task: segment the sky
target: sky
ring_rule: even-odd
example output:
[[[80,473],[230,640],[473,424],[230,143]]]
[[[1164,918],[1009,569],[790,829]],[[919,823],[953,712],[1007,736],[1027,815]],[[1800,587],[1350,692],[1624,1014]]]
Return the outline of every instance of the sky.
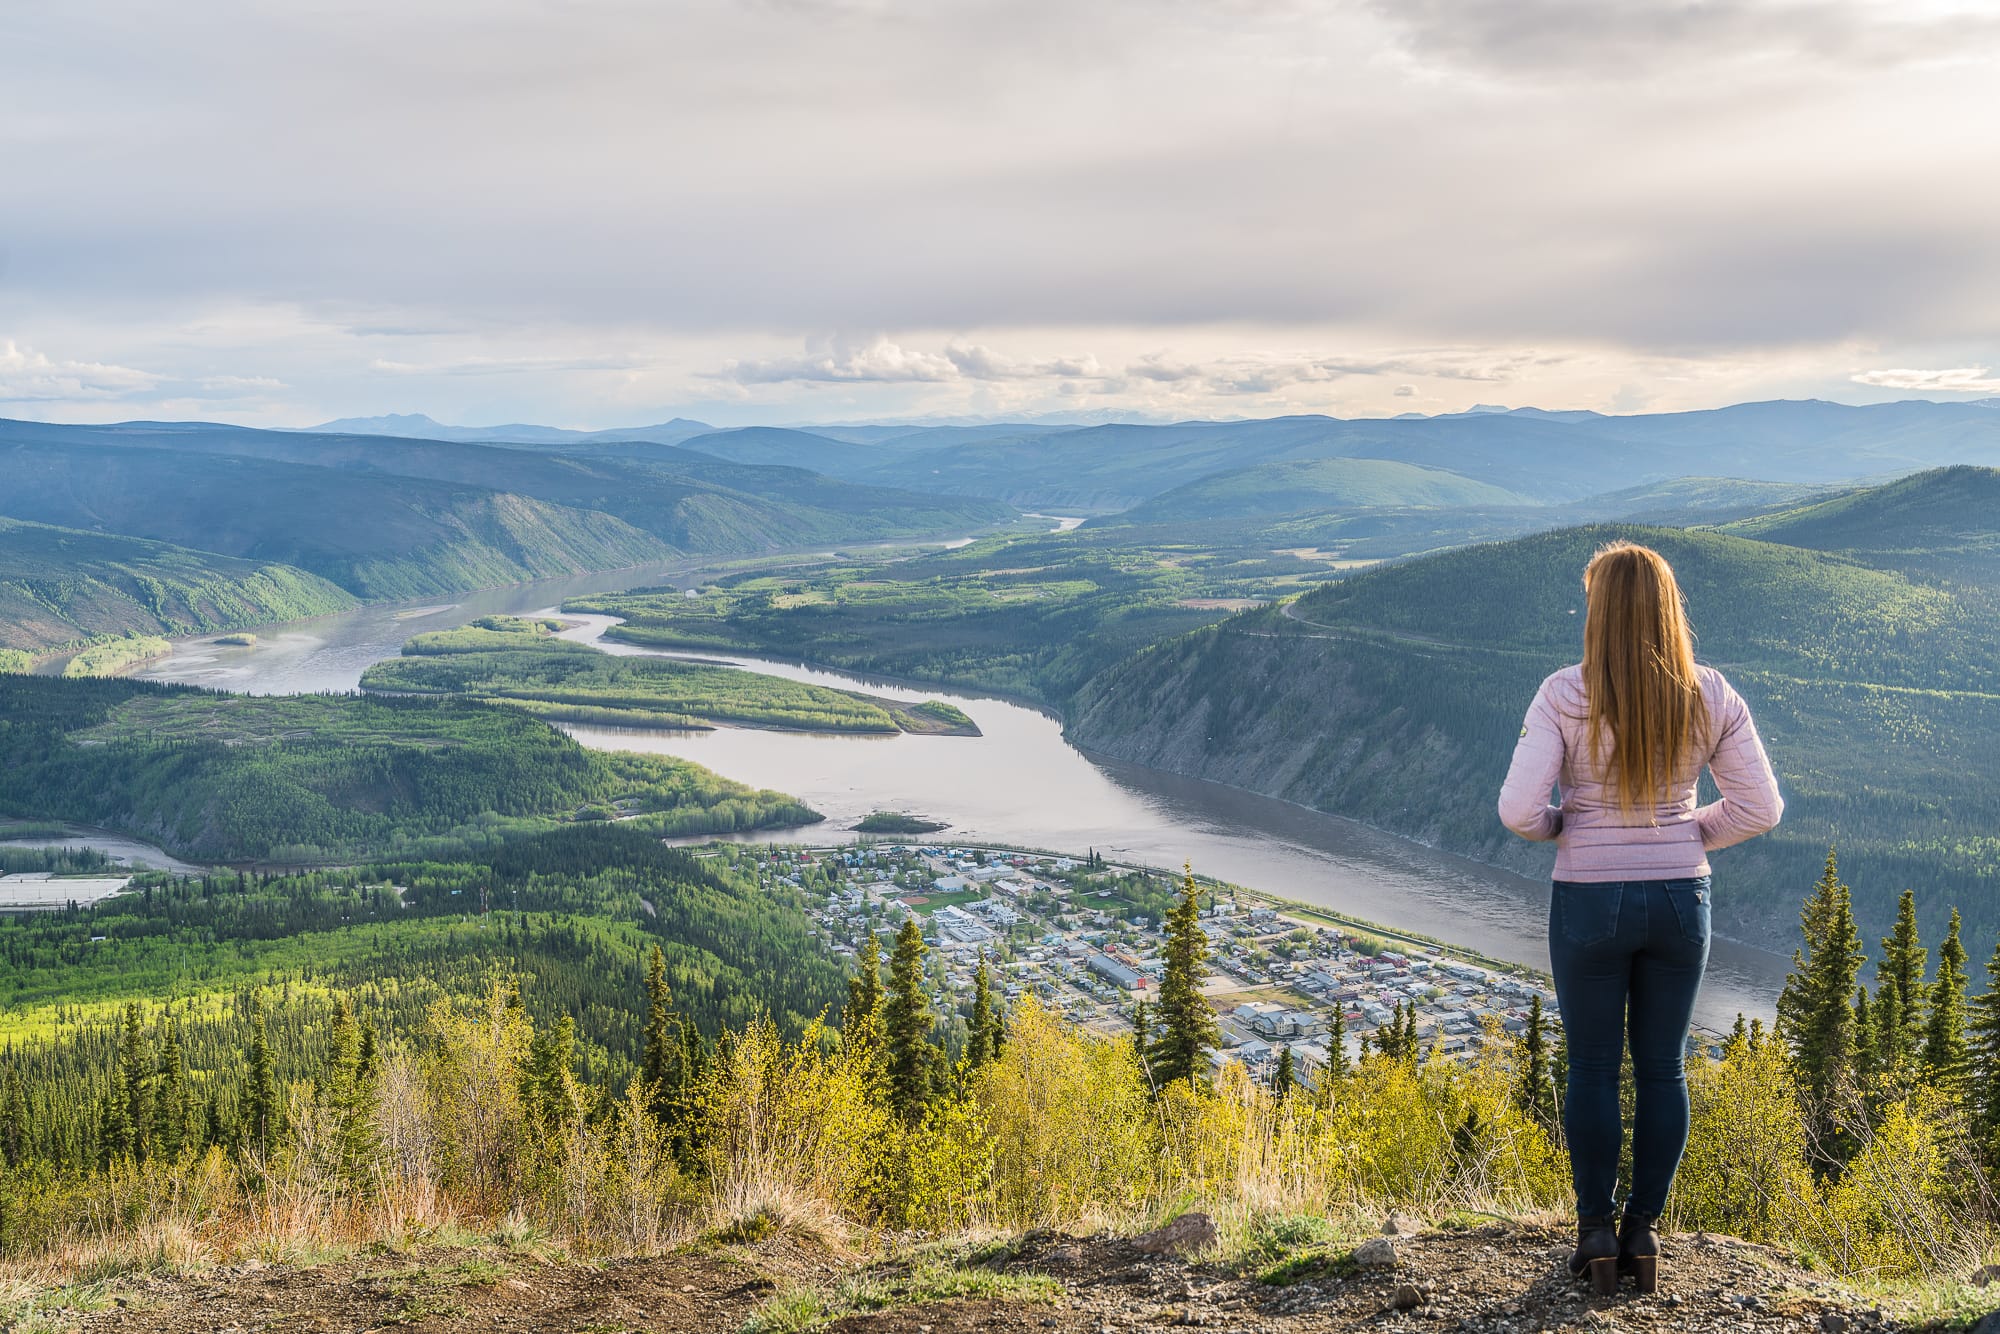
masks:
[[[700,0],[70,0],[0,7],[0,415],[53,420],[199,419],[296,426],[344,416],[423,411],[443,421],[608,427],[690,416],[723,424],[1070,415],[1083,420],[1460,411],[1477,403],[1657,412],[1776,397],[1955,399],[2000,394],[2000,7],[1949,0]]]

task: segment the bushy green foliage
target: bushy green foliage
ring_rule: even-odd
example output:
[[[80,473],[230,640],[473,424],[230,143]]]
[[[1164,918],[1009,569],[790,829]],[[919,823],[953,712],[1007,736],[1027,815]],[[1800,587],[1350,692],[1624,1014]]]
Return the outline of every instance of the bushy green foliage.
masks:
[[[172,648],[168,640],[157,636],[127,635],[97,643],[75,654],[63,667],[63,675],[67,677],[111,676],[127,668],[165,654]]]
[[[313,861],[346,856],[483,846],[512,830],[545,828],[601,803],[664,833],[705,833],[807,822],[818,817],[789,798],[732,784],[691,763],[656,757],[588,751],[545,725],[515,712],[450,701],[339,696],[244,697],[125,681],[66,681],[0,676],[0,811],[129,830],[183,853],[223,860]]]

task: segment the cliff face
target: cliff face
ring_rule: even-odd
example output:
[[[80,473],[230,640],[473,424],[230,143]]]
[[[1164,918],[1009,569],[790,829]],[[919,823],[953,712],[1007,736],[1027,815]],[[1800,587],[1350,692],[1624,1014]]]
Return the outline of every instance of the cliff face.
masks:
[[[1274,611],[1243,617],[1148,650],[1088,682],[1067,709],[1068,735],[1082,747],[1117,759],[1232,785],[1360,820],[1425,843],[1537,877],[1550,872],[1551,850],[1522,843],[1500,827],[1493,806],[1522,713],[1544,671],[1539,664],[1414,659],[1355,639],[1315,633]]]

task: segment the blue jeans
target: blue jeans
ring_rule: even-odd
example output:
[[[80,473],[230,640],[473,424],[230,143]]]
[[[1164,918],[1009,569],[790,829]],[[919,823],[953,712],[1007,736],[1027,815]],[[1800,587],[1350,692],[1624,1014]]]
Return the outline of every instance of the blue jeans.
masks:
[[[1688,1138],[1689,1110],[1684,1059],[1695,999],[1706,967],[1710,943],[1711,883],[1702,878],[1604,883],[1554,882],[1549,931],[1552,968],[1568,1049],[1567,1097],[1563,1115],[1580,1217],[1609,1216],[1616,1211],[1618,1169],[1623,1132],[1619,1085],[1623,1053],[1629,1036],[1635,1081],[1632,1178],[1626,1209],[1651,1216],[1661,1215]]]

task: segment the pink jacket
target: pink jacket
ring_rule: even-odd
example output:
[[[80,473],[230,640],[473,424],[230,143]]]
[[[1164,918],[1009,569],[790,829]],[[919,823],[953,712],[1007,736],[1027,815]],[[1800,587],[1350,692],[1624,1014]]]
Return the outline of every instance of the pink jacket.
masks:
[[[1698,668],[1709,720],[1709,752],[1687,762],[1663,802],[1623,815],[1602,765],[1594,761],[1588,741],[1586,702],[1581,667],[1573,664],[1546,678],[1530,707],[1497,805],[1502,823],[1525,839],[1558,842],[1555,879],[1588,882],[1690,878],[1711,873],[1706,853],[1737,844],[1775,827],[1784,810],[1776,779],[1745,702],[1717,670]],[[1722,797],[1715,803],[1696,807],[1697,779],[1706,765]],[[1560,783],[1559,805],[1550,805],[1551,788]]]

